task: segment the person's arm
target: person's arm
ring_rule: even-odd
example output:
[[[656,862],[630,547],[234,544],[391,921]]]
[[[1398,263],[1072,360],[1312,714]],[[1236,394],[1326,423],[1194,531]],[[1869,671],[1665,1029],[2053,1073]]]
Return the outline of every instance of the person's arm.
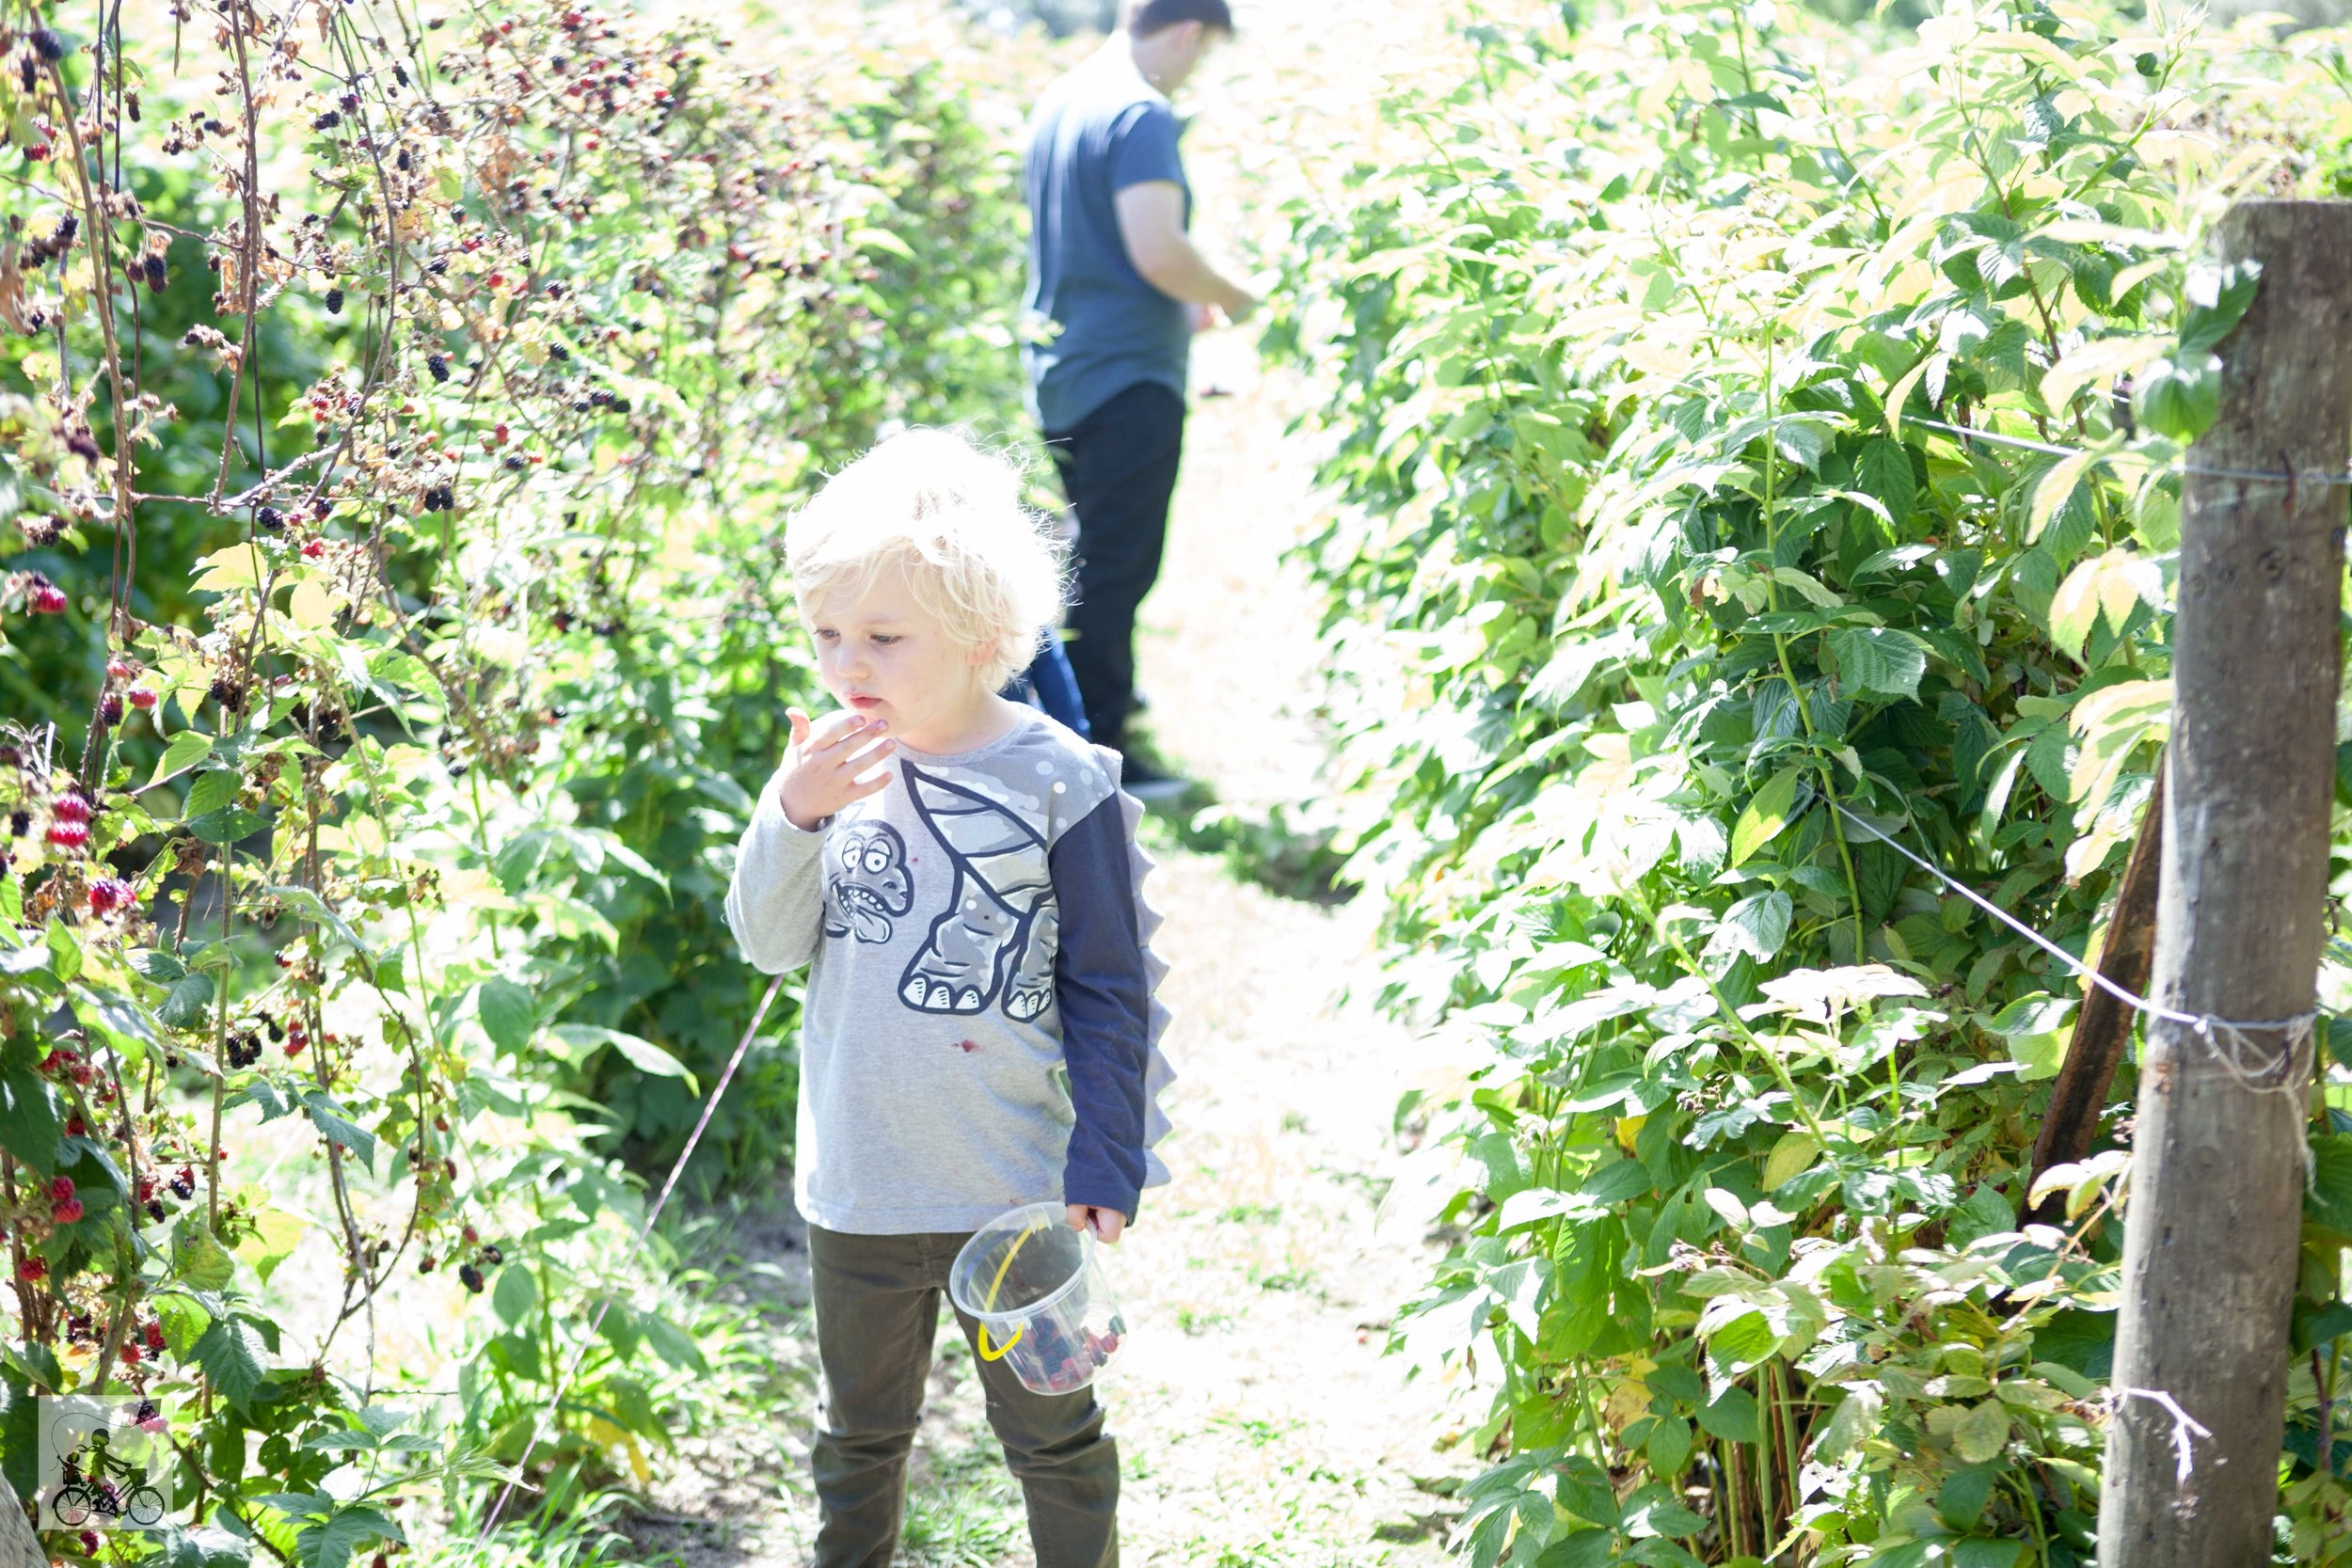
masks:
[[[817,948],[823,912],[820,863],[826,831],[839,811],[887,787],[894,774],[881,764],[897,751],[895,738],[878,738],[888,726],[848,709],[813,721],[800,706],[787,708],[791,736],[785,759],[763,787],[741,840],[724,908],[726,920],[748,961],[763,973],[781,974],[810,960]]]
[[[761,786],[755,812],[739,842],[735,867],[724,903],[725,919],[748,962],[764,974],[782,974],[809,961],[817,948],[822,918],[820,863],[828,816],[812,831],[797,828],[785,814],[780,796],[783,768]]]
[[[1058,836],[1049,853],[1049,868],[1060,922],[1056,967],[1057,1001],[1061,1019],[1065,1060],[1075,1117],[1067,1150],[1064,1178],[1065,1204],[1113,1212],[1133,1223],[1146,1172],[1144,1142],[1150,993],[1123,819],[1116,793]]]
[[[1218,273],[1192,244],[1184,227],[1184,191],[1173,181],[1152,180],[1125,185],[1113,194],[1120,238],[1130,261],[1146,282],[1182,303],[1216,306],[1233,323],[1245,319],[1256,303],[1254,296]]]

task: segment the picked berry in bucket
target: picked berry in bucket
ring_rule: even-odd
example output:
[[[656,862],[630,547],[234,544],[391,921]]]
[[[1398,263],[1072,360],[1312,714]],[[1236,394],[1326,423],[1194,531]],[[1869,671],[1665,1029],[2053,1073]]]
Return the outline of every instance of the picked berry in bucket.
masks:
[[[978,1353],[985,1361],[1000,1360],[1034,1393],[1058,1395],[1078,1392],[1117,1360],[1127,1336],[1122,1315],[1104,1274],[1093,1233],[1070,1227],[1063,1203],[1038,1203],[1012,1210],[977,1231],[960,1251],[950,1270],[949,1293],[959,1308],[978,1321]]]

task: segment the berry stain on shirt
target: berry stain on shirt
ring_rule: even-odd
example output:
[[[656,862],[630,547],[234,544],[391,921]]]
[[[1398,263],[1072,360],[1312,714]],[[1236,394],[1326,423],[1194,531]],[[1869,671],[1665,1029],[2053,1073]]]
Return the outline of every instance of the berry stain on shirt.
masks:
[[[962,1053],[968,1054],[975,1053],[978,1050],[977,1044],[968,1037],[960,1039],[954,1042],[954,1047]]]

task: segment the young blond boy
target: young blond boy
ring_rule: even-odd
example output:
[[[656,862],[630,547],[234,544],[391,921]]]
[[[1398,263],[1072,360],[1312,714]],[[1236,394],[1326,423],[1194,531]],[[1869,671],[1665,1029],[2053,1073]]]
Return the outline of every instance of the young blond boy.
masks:
[[[747,958],[768,974],[813,961],[803,1015],[794,1195],[807,1221],[824,1405],[812,1460],[821,1513],[816,1568],[880,1568],[892,1560],[946,1271],[965,1237],[1003,1211],[1041,1200],[1065,1202],[1070,1224],[1114,1243],[1135,1218],[1142,1187],[1168,1179],[1149,1147],[1167,1127],[1153,1101],[1168,1072],[1155,1043],[1166,1018],[1151,998],[1163,969],[1147,945],[1157,918],[1140,899],[1136,802],[1119,790],[1118,756],[996,691],[1032,657],[1059,607],[1060,566],[1042,522],[1021,506],[1019,475],[950,433],[915,430],[882,443],[833,479],[787,526],[787,557],[823,683],[842,708],[818,720],[789,708],[790,743],[742,838],[725,912]],[[997,1360],[977,1359],[992,1424],[1023,1487],[1039,1568],[1104,1568],[1117,1563],[1118,1453],[1091,1388],[1058,1397],[1031,1393]]]

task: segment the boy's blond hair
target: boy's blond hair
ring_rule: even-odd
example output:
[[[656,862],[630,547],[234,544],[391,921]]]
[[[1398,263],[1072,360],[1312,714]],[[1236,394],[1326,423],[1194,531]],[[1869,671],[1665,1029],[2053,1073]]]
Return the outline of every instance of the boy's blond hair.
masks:
[[[962,432],[917,427],[884,439],[830,479],[787,526],[787,561],[804,620],[830,596],[862,597],[888,563],[903,566],[916,599],[960,644],[992,650],[977,673],[992,692],[1028,664],[1061,610],[1064,562],[1046,519],[1023,503],[1024,475],[1007,456],[980,450]]]

